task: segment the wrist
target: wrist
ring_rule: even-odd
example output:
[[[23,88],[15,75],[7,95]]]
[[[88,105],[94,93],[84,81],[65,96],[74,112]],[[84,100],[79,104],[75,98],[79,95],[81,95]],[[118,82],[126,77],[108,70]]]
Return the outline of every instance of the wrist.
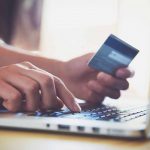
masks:
[[[64,61],[59,60],[51,59],[45,57],[41,57],[41,56],[37,59],[35,60],[39,60],[34,63],[39,67],[58,77],[62,79],[64,78],[66,70],[65,67],[66,69],[66,62]]]
[[[65,78],[66,70],[66,62],[64,61],[56,61],[54,67],[52,65],[53,70],[53,74],[63,80]]]

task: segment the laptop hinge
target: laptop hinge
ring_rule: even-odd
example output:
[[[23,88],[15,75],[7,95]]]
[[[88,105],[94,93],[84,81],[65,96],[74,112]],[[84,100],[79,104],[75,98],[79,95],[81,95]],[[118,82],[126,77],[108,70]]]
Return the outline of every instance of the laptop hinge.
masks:
[[[145,136],[146,138],[150,138],[150,128],[148,129],[147,127],[145,131]]]
[[[150,138],[150,113],[148,113],[146,117],[146,125],[145,136],[148,138]],[[146,106],[149,107],[149,106],[150,105]],[[149,109],[149,108],[148,107],[148,109]]]

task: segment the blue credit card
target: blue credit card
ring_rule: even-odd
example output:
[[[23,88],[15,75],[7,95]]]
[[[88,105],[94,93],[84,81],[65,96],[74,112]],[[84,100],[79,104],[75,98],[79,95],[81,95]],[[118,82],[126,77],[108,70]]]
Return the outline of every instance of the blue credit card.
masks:
[[[90,67],[99,71],[102,71],[112,75],[114,75],[116,70],[119,68],[123,67],[127,67],[136,55],[138,54],[139,50],[138,50],[124,41],[115,36],[116,35],[111,34],[106,40],[103,45],[102,45],[98,51],[92,58],[89,62],[88,64],[89,66]]]

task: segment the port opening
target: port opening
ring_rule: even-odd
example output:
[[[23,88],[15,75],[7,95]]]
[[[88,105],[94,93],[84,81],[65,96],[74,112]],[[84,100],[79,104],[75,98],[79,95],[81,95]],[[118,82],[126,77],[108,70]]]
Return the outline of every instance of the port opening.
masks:
[[[85,127],[81,126],[77,126],[77,130],[80,131],[82,131],[82,133],[85,129]]]
[[[99,133],[100,131],[101,130],[97,127],[93,127],[92,129],[93,133]]]
[[[63,125],[59,124],[58,127],[58,129],[63,130],[70,130],[70,126],[68,125]]]
[[[50,124],[48,123],[46,123],[46,127],[49,128],[50,126]]]

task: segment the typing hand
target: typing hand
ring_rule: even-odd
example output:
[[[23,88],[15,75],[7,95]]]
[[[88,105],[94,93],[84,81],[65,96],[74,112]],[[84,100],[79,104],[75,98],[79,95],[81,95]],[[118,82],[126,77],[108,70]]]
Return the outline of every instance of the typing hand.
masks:
[[[15,64],[0,68],[0,94],[1,102],[4,107],[10,111],[14,112],[21,111],[35,111],[40,109],[42,110],[53,109],[57,109],[63,107],[64,103],[71,111],[75,112],[79,112],[81,110],[80,109],[79,105],[75,102],[74,97],[61,80],[57,77],[45,71],[40,69],[32,64],[28,62],[22,62],[24,63]]]

